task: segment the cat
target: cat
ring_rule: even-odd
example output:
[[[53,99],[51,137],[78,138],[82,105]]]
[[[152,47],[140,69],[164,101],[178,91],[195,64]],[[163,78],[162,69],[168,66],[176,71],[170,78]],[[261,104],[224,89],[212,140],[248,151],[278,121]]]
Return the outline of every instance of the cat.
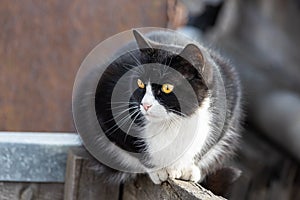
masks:
[[[196,182],[202,182],[208,174],[212,174],[223,168],[224,164],[233,156],[238,146],[241,114],[241,91],[238,76],[233,67],[224,59],[216,53],[204,47],[200,44],[183,36],[176,32],[162,31],[155,31],[144,35],[133,29],[134,40],[120,49],[121,55],[110,63],[101,77],[98,83],[95,96],[95,108],[98,121],[110,144],[98,144],[106,147],[101,149],[111,160],[113,165],[118,164],[117,171],[107,168],[115,173],[106,178],[113,182],[123,182],[128,179],[137,176],[135,172],[148,174],[153,183],[159,184],[170,178],[179,179]],[[132,45],[137,47],[128,51]]]

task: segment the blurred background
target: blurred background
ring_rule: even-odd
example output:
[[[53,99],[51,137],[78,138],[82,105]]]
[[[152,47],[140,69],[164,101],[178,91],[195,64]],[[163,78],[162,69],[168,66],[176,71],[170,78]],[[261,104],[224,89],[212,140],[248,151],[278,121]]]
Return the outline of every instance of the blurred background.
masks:
[[[75,0],[71,1],[63,0],[41,1],[33,0],[19,1],[1,0],[0,8],[0,131],[75,132],[72,118],[71,101],[72,88],[76,73],[85,56],[100,42],[108,37],[131,28],[152,26],[176,29],[202,42],[226,57],[236,66],[241,78],[243,89],[243,100],[245,116],[241,147],[233,164],[242,170],[243,174],[228,195],[229,199],[300,199],[300,172],[299,168],[300,150],[300,0],[156,0],[150,1],[142,0],[93,0],[85,1]],[[0,184],[0,190],[5,185]]]

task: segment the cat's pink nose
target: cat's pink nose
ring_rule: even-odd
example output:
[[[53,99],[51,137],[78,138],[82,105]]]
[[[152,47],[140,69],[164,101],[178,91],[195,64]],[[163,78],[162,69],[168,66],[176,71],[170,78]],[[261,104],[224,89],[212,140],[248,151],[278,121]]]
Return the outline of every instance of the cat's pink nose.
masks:
[[[153,105],[146,103],[142,103],[142,105],[146,111]]]

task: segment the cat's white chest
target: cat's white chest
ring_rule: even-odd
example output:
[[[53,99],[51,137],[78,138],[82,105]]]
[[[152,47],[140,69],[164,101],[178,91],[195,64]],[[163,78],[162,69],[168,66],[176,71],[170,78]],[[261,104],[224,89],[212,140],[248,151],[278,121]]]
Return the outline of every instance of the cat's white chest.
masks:
[[[207,99],[195,114],[189,117],[177,117],[177,119],[172,121],[162,122],[150,123],[146,126],[145,133],[147,148],[147,152],[149,153],[150,157],[149,163],[159,168],[163,167],[174,166],[184,166],[189,165],[193,163],[193,159],[196,154],[200,152],[207,138],[210,133],[210,114],[208,110],[209,105],[209,101]]]

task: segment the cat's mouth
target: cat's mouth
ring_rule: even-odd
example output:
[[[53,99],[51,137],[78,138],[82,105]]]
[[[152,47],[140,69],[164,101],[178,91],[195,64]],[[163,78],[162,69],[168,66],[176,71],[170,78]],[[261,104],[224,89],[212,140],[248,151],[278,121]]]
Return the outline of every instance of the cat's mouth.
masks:
[[[145,111],[144,114],[145,117],[154,118],[152,117],[156,117],[158,116],[153,116],[155,115],[148,113],[150,112]]]
[[[144,112],[143,114],[145,118],[148,122],[159,122],[165,120],[165,119],[162,115],[156,114],[154,114],[150,112]]]
[[[152,113],[145,111],[144,110],[143,114],[146,119],[150,121],[156,119],[160,118],[158,117],[160,116],[155,115]]]

